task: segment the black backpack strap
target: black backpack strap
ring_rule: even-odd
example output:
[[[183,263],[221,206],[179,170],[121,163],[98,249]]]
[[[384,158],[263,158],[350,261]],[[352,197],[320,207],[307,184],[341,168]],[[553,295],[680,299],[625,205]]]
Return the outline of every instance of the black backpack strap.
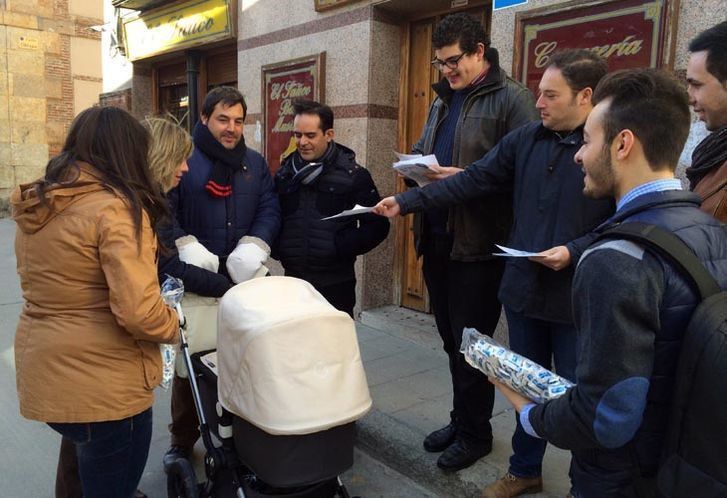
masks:
[[[607,239],[625,239],[641,243],[664,257],[676,266],[681,273],[689,278],[703,300],[722,291],[720,287],[691,249],[678,237],[672,233],[655,225],[639,222],[627,222],[615,226],[602,233],[597,237],[596,241]]]

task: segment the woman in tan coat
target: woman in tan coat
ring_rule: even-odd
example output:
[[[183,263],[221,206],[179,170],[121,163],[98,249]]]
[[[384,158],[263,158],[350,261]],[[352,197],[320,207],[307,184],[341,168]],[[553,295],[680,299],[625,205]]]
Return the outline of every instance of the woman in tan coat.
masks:
[[[52,428],[75,443],[84,497],[131,498],[146,464],[151,436],[153,389],[161,380],[161,362],[158,343],[176,342],[178,322],[175,313],[160,299],[156,268],[156,240],[153,227],[166,213],[166,202],[150,176],[147,166],[148,133],[130,114],[116,108],[91,108],[81,113],[73,123],[61,154],[49,162],[44,179],[17,188],[10,197],[17,226],[15,251],[25,303],[16,332],[15,351],[18,396],[23,417],[48,423]]]

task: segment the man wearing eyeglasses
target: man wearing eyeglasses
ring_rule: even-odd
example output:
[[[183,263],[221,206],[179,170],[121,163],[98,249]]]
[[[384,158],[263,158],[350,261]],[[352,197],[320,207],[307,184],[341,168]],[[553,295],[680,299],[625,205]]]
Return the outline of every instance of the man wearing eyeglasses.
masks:
[[[492,257],[495,243],[505,243],[512,221],[512,199],[509,193],[457,205],[448,209],[431,209],[415,216],[414,233],[417,252],[423,259],[423,272],[438,330],[448,357],[453,387],[453,407],[448,425],[429,434],[424,441],[424,449],[430,452],[442,452],[436,464],[445,471],[455,471],[468,467],[492,450],[492,429],[490,423],[494,400],[494,390],[481,373],[467,365],[459,351],[463,327],[473,327],[489,335],[493,334],[501,314],[501,307],[497,294],[504,267],[503,262]],[[538,118],[532,95],[525,87],[508,77],[498,63],[498,55],[479,22],[468,14],[458,13],[446,17],[436,26],[431,40],[436,54],[432,63],[442,74],[442,80],[432,86],[438,95],[431,107],[422,135],[413,148],[413,153],[434,154],[440,165],[464,168],[488,152],[507,133]]]
[[[385,239],[389,230],[389,221],[372,214],[344,217],[327,220],[323,218],[335,215],[356,205],[371,206],[381,200],[369,171],[357,164],[355,154],[352,150],[334,141],[333,113],[330,107],[310,100],[294,101],[294,136],[297,149],[285,159],[275,177],[275,183],[282,209],[282,226],[271,255],[282,262],[286,275],[307,280],[336,308],[353,316],[356,281],[354,267],[356,257],[370,251]]]

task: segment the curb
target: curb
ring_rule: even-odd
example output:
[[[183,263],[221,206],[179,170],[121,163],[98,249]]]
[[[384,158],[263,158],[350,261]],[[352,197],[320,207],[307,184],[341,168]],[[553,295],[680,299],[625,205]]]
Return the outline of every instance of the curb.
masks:
[[[356,447],[422,486],[442,497],[479,497],[482,491],[483,483],[496,480],[499,476],[499,470],[484,459],[480,460],[470,467],[458,472],[446,473],[437,467],[436,462],[439,454],[425,452],[420,443],[425,435],[394,418],[375,409],[357,422],[357,434]]]

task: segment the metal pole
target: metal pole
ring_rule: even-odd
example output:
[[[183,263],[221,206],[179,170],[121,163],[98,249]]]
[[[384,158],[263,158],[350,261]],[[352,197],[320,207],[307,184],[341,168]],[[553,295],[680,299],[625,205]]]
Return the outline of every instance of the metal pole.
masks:
[[[196,122],[199,118],[199,110],[198,101],[199,99],[198,84],[199,69],[201,57],[201,52],[194,50],[188,50],[186,54],[187,80],[188,98],[188,131],[191,133]]]

